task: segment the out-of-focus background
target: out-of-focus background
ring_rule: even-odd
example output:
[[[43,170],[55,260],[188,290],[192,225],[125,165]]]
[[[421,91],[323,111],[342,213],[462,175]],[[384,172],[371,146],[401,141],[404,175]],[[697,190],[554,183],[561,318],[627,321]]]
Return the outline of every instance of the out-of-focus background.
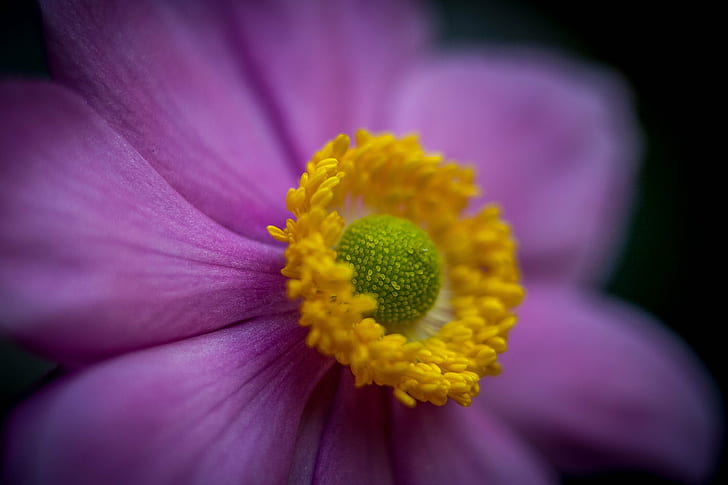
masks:
[[[707,208],[700,192],[705,190],[701,177],[710,177],[709,167],[725,153],[712,154],[713,160],[705,159],[706,140],[699,136],[711,119],[705,115],[712,110],[714,79],[720,57],[712,58],[706,51],[713,44],[712,33],[706,22],[712,13],[695,6],[661,3],[650,9],[629,4],[581,2],[555,0],[543,5],[533,0],[439,0],[432,2],[442,21],[442,43],[483,42],[510,45],[539,45],[557,49],[578,58],[611,66],[623,75],[633,88],[637,110],[645,134],[646,150],[629,236],[620,264],[605,290],[648,310],[690,344],[716,378],[724,396],[727,392],[721,370],[723,341],[717,336],[724,319],[717,310],[720,295],[706,288],[721,285],[704,279],[704,269],[719,266],[715,231],[704,222]],[[39,13],[34,1],[0,0],[0,77],[48,77]],[[0,419],[52,370],[53,366],[0,340]],[[627,472],[614,472],[591,477],[565,477],[566,483],[605,484],[637,479],[639,483],[674,483],[660,478]],[[728,483],[728,474],[722,465],[714,483]]]

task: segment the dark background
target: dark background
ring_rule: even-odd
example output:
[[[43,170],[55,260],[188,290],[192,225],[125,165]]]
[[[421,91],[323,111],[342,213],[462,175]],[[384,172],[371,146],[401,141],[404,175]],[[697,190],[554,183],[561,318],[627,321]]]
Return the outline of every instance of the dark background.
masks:
[[[715,377],[724,395],[726,390],[721,367],[723,345],[717,333],[726,318],[713,310],[723,297],[716,292],[721,285],[706,278],[707,271],[721,264],[714,231],[704,222],[709,205],[705,197],[711,168],[719,158],[725,159],[725,151],[710,153],[708,130],[710,111],[717,111],[716,64],[725,62],[725,52],[719,55],[710,20],[717,13],[700,4],[669,6],[666,2],[650,8],[634,4],[552,1],[547,5],[525,0],[479,2],[472,0],[438,0],[434,4],[443,21],[442,41],[452,43],[479,41],[512,45],[539,45],[555,48],[583,59],[608,65],[619,71],[632,86],[646,141],[646,150],[630,232],[622,259],[606,290],[653,313],[692,346]],[[0,76],[48,77],[39,13],[33,1],[0,1]],[[53,366],[0,341],[0,417],[35,386]],[[673,483],[657,477],[616,472],[605,475],[567,478],[567,483],[614,483],[634,479],[642,483]],[[726,471],[723,465],[714,481],[728,483]]]

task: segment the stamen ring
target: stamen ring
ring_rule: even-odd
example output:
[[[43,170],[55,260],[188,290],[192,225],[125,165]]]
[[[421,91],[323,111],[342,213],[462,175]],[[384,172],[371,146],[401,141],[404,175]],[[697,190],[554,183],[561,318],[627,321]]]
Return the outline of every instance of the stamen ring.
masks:
[[[472,217],[462,216],[469,199],[477,193],[472,170],[442,160],[441,156],[424,153],[415,136],[396,138],[390,134],[374,135],[359,130],[356,136],[356,147],[350,147],[348,136],[340,135],[314,155],[300,179],[299,187],[290,189],[286,198],[287,207],[296,219],[287,219],[285,228],[267,227],[273,238],[288,244],[285,254],[287,262],[281,273],[288,278],[288,297],[302,300],[300,324],[309,328],[307,344],[349,366],[359,386],[374,384],[392,386],[396,397],[408,406],[414,406],[417,400],[442,405],[451,399],[466,407],[479,392],[479,379],[486,375],[497,375],[501,369],[496,355],[506,350],[507,333],[517,320],[511,310],[519,304],[524,295],[515,258],[515,245],[507,225],[500,220],[498,207],[488,206]],[[373,316],[378,303],[373,295],[355,291],[353,266],[340,260],[336,248],[347,225],[370,214],[385,214],[411,222],[424,230],[436,246],[443,261],[443,290],[433,308],[401,332],[391,331]]]

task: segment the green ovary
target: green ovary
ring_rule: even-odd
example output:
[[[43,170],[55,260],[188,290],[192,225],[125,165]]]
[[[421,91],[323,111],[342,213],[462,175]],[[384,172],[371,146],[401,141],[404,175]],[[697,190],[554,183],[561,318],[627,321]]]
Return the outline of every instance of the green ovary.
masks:
[[[437,248],[424,230],[408,220],[388,215],[380,214],[365,217],[349,224],[336,248],[338,260],[349,263],[354,267],[353,286],[358,294],[372,294],[377,300],[377,307],[372,316],[379,322],[386,325],[403,324],[419,320],[432,308],[438,296],[442,282],[440,257]]]

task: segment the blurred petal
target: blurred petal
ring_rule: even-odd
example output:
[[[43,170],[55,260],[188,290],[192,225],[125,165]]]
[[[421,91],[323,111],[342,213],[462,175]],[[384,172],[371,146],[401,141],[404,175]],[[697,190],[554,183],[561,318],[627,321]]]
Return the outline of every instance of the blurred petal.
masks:
[[[282,224],[286,216],[284,201],[286,191],[294,182],[285,146],[270,115],[262,104],[257,85],[231,23],[231,10],[218,2],[136,1],[50,0],[42,2],[52,72],[55,78],[83,95],[169,183],[194,205],[222,224],[243,234],[267,241],[266,224]]]
[[[42,83],[6,84],[0,87],[0,152],[3,156],[0,168],[0,318],[2,332],[65,364],[77,364],[147,345],[165,342],[219,328],[240,320],[292,308],[286,300],[284,278],[278,273],[283,264],[281,252],[275,247],[244,239],[226,230],[190,206],[147,164],[145,160],[77,97],[63,88]]]
[[[456,484],[484,484],[495,485],[556,483],[552,471],[525,442],[490,414],[478,408],[463,408],[451,402],[443,408],[420,403],[412,410],[395,401],[393,416],[393,451],[398,483],[419,485],[451,483]]]
[[[349,369],[342,369],[337,393],[331,405],[330,413],[319,442],[312,483],[321,484],[339,484],[348,483],[382,485],[394,483],[392,458],[390,444],[391,434],[390,411],[390,389],[372,385],[361,388],[354,388],[354,379]]]
[[[284,317],[262,318],[234,327],[180,342],[133,353],[104,363],[56,383],[19,408],[11,419],[6,438],[6,477],[9,483],[109,483],[139,484],[194,483],[206,484],[285,483],[291,465],[296,432],[307,397],[331,362],[305,346],[303,339],[306,330],[296,325],[294,313]]]
[[[476,164],[479,184],[489,199],[503,206],[506,219],[513,223],[519,243],[526,277],[594,279],[610,263],[613,250],[623,233],[625,210],[629,205],[637,152],[637,133],[625,90],[619,79],[612,74],[558,60],[539,53],[506,52],[486,53],[480,56],[462,54],[431,60],[416,70],[402,86],[398,103],[394,105],[392,127],[398,132],[419,131],[424,145],[464,164]]]
[[[241,2],[237,17],[239,29],[256,72],[271,101],[271,109],[278,114],[283,131],[287,134],[302,169],[306,160],[326,142],[340,133],[353,134],[356,129],[370,127],[382,116],[391,100],[393,86],[401,74],[420,53],[428,37],[427,23],[420,4],[411,0],[310,0],[303,2],[295,0],[274,0],[263,2]]]
[[[504,370],[502,376],[484,381],[478,402],[505,419],[560,466],[572,471],[608,467],[638,467],[646,470],[674,475],[682,480],[699,481],[706,478],[714,461],[720,427],[713,388],[693,356],[672,336],[667,333],[648,317],[619,303],[557,287],[532,285],[520,312],[520,323],[512,331],[508,350],[502,357]]]

